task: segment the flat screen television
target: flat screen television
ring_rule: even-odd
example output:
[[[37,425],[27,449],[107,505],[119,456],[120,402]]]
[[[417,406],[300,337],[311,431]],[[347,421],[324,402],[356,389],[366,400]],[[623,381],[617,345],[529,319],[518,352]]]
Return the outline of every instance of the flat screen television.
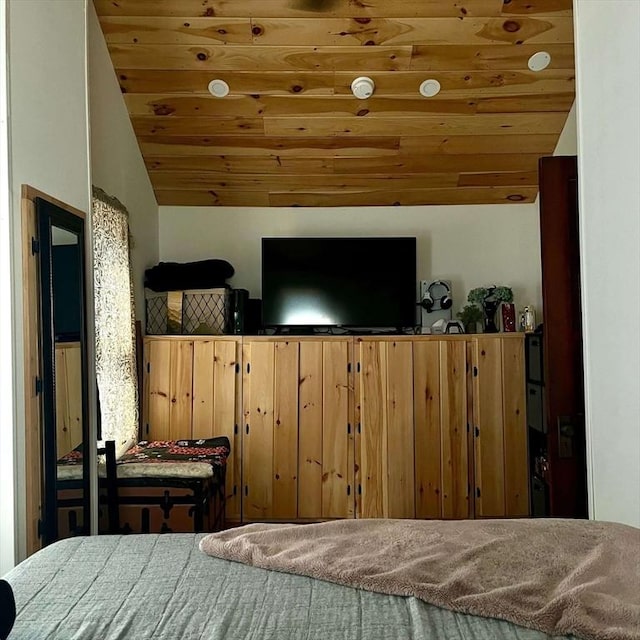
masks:
[[[264,327],[303,327],[398,328],[415,326],[416,319],[416,237],[395,237],[333,238],[299,237],[295,238],[262,238],[262,318]]]

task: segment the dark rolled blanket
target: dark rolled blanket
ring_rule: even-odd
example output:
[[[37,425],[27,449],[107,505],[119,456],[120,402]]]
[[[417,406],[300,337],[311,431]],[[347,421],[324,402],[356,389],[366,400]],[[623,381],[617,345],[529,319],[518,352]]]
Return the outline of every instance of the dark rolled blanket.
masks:
[[[234,275],[234,268],[228,261],[219,259],[211,259],[196,262],[186,263],[163,262],[145,271],[145,287],[157,292],[166,291],[179,291],[193,289],[205,289],[226,287],[226,280]]]

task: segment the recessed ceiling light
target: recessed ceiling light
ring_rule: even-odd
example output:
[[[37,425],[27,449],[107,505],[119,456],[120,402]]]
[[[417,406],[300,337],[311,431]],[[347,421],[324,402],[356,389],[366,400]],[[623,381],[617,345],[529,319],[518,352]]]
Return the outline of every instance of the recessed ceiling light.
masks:
[[[551,55],[545,51],[541,51],[536,53],[529,58],[528,65],[529,69],[533,71],[540,71],[546,69],[549,65],[551,61]]]
[[[214,79],[209,83],[208,88],[209,92],[215,97],[220,98],[224,97],[228,95],[230,90],[228,84],[224,81],[220,79]]]
[[[368,99],[373,93],[375,89],[375,83],[371,78],[367,77],[358,77],[352,82],[351,87],[353,93],[356,98],[361,99]]]
[[[428,79],[421,83],[419,91],[421,95],[425,97],[432,97],[436,95],[440,92],[441,88],[439,81],[432,79]]]

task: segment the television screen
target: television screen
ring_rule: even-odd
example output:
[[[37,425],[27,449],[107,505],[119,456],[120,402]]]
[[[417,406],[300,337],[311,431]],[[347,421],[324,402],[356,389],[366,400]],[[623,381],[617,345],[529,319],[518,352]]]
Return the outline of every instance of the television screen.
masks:
[[[267,327],[322,327],[337,326],[371,328],[399,328],[415,326],[416,306],[416,239],[412,237],[368,238],[262,238],[262,279],[263,325]]]

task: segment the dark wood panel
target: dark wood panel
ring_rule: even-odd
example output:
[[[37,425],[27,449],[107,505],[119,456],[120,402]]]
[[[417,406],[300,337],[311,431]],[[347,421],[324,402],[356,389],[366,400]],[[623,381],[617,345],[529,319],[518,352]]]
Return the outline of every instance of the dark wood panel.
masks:
[[[542,281],[544,336],[544,365],[548,453],[550,466],[550,485],[551,515],[558,517],[587,517],[586,462],[582,336],[578,206],[577,197],[577,159],[573,157],[551,157],[540,160],[540,223],[542,256]]]

